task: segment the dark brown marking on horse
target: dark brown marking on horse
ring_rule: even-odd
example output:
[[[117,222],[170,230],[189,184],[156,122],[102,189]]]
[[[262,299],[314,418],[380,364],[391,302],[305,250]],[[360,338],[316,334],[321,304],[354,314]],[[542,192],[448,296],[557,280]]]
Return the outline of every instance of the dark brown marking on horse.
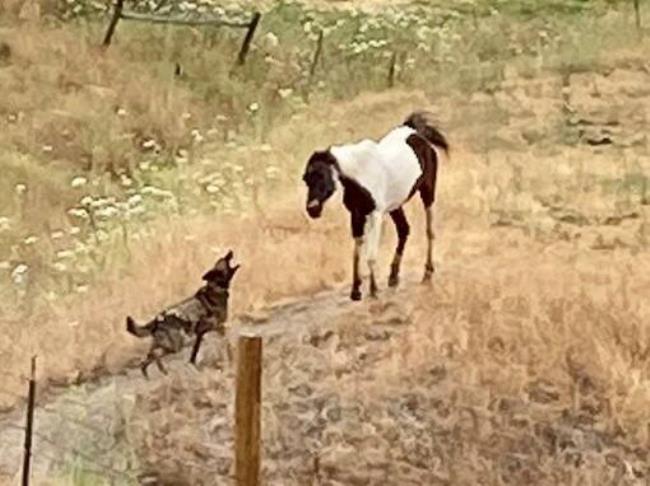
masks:
[[[397,286],[399,282],[399,276],[401,261],[410,231],[410,227],[402,207],[399,208],[389,213],[394,223],[398,237],[398,241],[393,261],[392,260],[388,285],[391,287]]]
[[[406,141],[416,155],[420,164],[422,170],[422,174],[415,183],[410,193],[409,198],[419,191],[423,202],[426,208],[430,207],[433,203],[435,199],[435,194],[437,177],[438,161],[437,153],[433,147],[428,141],[418,134],[411,134]]]

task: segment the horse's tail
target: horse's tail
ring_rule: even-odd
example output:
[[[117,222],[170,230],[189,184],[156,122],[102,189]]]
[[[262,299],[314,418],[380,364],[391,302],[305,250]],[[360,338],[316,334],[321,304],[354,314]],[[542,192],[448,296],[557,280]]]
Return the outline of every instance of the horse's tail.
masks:
[[[126,327],[127,331],[135,336],[140,337],[145,337],[151,335],[154,327],[151,323],[147,324],[143,326],[138,326],[132,317],[128,316],[126,319]]]
[[[450,146],[444,134],[435,126],[429,121],[431,117],[427,112],[414,112],[407,117],[403,124],[417,131],[419,135],[426,139],[431,144],[445,151],[447,155],[449,154]]]

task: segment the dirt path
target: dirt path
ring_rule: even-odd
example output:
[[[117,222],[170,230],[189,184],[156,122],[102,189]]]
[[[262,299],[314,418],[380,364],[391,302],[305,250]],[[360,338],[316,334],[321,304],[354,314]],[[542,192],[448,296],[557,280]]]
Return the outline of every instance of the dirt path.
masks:
[[[35,415],[34,462],[33,467],[35,476],[44,476],[79,458],[95,462],[103,456],[106,461],[103,465],[104,472],[112,472],[117,476],[130,476],[128,464],[123,473],[114,464],[127,461],[129,444],[123,442],[127,438],[122,434],[124,417],[130,415],[130,409],[134,406],[136,393],[146,395],[160,385],[161,380],[166,380],[189,373],[198,373],[195,369],[187,366],[187,352],[168,358],[170,377],[164,377],[152,368],[152,380],[145,380],[137,366],[132,366],[115,375],[106,375],[91,383],[70,387],[60,392],[53,393],[38,405]],[[234,323],[231,335],[254,333],[267,337],[288,332],[306,332],[315,327],[325,326],[350,307],[346,290],[325,292],[303,300],[286,301],[275,305],[263,314],[249,315]],[[24,433],[24,411],[20,409],[0,417],[0,480],[17,476],[22,461]],[[201,352],[208,360],[217,356],[219,344],[216,339],[207,339]],[[80,448],[79,443],[94,444],[95,449]],[[106,457],[109,451],[113,457]],[[263,326],[255,325],[263,322]]]

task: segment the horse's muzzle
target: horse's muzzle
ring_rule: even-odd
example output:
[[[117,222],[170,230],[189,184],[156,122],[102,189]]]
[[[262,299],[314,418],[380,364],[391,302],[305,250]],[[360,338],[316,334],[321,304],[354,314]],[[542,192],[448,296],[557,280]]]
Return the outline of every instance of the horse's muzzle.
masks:
[[[321,216],[323,207],[321,202],[317,200],[313,200],[309,201],[306,207],[306,209],[309,215],[312,219],[316,219],[320,217]]]

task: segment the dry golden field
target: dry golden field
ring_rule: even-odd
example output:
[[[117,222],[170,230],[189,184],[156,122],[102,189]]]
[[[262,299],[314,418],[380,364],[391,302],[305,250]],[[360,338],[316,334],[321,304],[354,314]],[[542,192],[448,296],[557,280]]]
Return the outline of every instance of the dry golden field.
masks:
[[[103,54],[88,42],[99,30],[82,26],[82,32],[34,23],[0,25],[0,41],[12,46],[9,60],[0,59],[0,88],[12,95],[0,98],[0,165],[5,173],[0,186],[0,259],[6,284],[0,285],[0,404],[7,412],[0,421],[0,480],[13,485],[22,438],[10,425],[18,422],[29,358],[38,354],[40,383],[51,391],[40,405],[76,419],[67,423],[37,411],[40,442],[35,455],[35,484],[136,484],[149,477],[156,484],[227,484],[231,477],[233,369],[214,370],[220,344],[211,336],[199,371],[187,368],[182,357],[172,362],[170,377],[153,376],[149,383],[128,368],[147,348],[123,330],[127,313],[142,319],[193,291],[202,272],[224,248],[233,248],[243,267],[232,287],[232,328],[249,323],[281,329],[265,342],[264,385],[264,476],[268,485],[590,484],[647,485],[650,480],[650,140],[650,69],[647,37],[636,37],[628,14],[612,11],[593,21],[603,32],[600,45],[522,58],[492,64],[486,60],[433,75],[420,63],[392,90],[364,86],[349,95],[329,87],[300,96],[266,96],[254,110],[250,90],[284,87],[292,53],[280,53],[263,85],[217,73],[213,82],[234,96],[216,107],[202,102],[210,66],[191,65],[198,80],[180,81],[143,63],[139,33],[129,33],[133,51],[116,49]],[[424,265],[423,214],[416,200],[407,209],[413,228],[403,269],[409,275],[397,293],[384,288],[395,236],[389,220],[384,226],[380,299],[354,304],[343,298],[349,282],[352,245],[346,215],[338,201],[329,202],[324,219],[312,223],[305,215],[301,171],[308,154],[317,147],[381,134],[418,107],[433,111],[452,142],[451,158],[441,164],[436,214],[436,278],[431,288],[416,284]],[[127,208],[135,196],[143,197],[146,220],[136,213],[109,227],[96,200],[112,198]],[[173,151],[178,163],[170,171],[142,146],[150,139]],[[87,427],[106,428],[117,446],[106,454]],[[85,210],[91,221],[79,223],[68,210]],[[575,35],[594,42],[589,25]],[[138,186],[164,189],[133,192],[126,179]],[[178,39],[168,35],[164,48],[174,50]],[[87,452],[85,457],[65,456],[65,449]],[[284,309],[272,306],[284,298],[294,302]],[[72,247],[76,258],[58,256]],[[72,402],[85,404],[84,412],[72,408]]]

